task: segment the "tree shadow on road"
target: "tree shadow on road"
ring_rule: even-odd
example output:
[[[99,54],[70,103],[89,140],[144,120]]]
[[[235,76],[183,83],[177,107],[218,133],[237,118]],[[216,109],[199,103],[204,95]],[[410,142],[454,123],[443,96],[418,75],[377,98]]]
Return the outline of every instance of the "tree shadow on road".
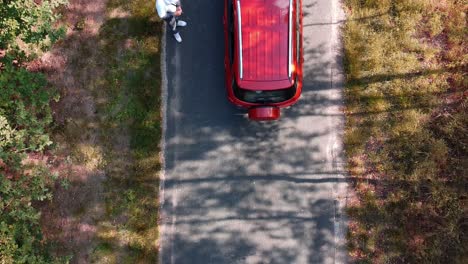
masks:
[[[169,34],[167,41],[168,83],[168,120],[166,138],[164,197],[162,221],[162,263],[260,263],[322,263],[334,261],[336,244],[335,237],[338,214],[333,193],[338,183],[345,183],[340,146],[335,149],[326,149],[332,142],[342,136],[335,131],[342,129],[341,100],[337,91],[340,84],[330,84],[330,68],[336,58],[331,57],[329,44],[313,44],[309,40],[305,41],[306,64],[304,68],[304,89],[300,102],[288,109],[284,109],[282,118],[277,122],[253,122],[246,119],[245,110],[235,108],[227,100],[224,84],[224,53],[222,17],[223,6],[222,1],[206,5],[210,15],[206,16],[199,10],[203,3],[184,3],[184,9],[188,15],[184,19],[193,27],[182,30],[183,43],[178,46]]]

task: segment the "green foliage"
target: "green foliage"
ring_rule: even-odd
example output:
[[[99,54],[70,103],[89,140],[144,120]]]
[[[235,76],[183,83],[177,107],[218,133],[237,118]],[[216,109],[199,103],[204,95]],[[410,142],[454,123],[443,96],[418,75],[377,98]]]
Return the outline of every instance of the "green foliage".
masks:
[[[43,252],[42,236],[39,224],[40,213],[31,205],[36,201],[43,201],[52,197],[46,185],[48,178],[47,170],[35,170],[33,175],[25,175],[24,170],[18,169],[16,172],[9,175],[3,169],[0,172],[0,258],[7,263],[50,263],[55,260]]]
[[[0,77],[0,193],[0,259],[6,263],[50,263],[54,260],[43,251],[43,245],[39,223],[40,213],[33,207],[33,203],[50,199],[51,195],[47,185],[51,183],[51,178],[46,168],[37,166],[26,165],[22,162],[30,151],[40,151],[51,143],[45,129],[51,121],[50,112],[48,105],[50,93],[44,91],[43,76],[30,73],[22,69],[16,70],[5,70]]]
[[[7,118],[10,123],[15,125],[19,133],[23,135],[23,142],[17,146],[16,151],[32,150],[37,151],[42,151],[46,147],[52,144],[48,136],[45,132],[46,127],[52,122],[52,117],[49,105],[51,98],[58,98],[56,94],[49,90],[45,89],[47,82],[45,76],[39,73],[32,73],[23,68],[19,68],[10,64],[5,64],[0,76],[0,114]]]
[[[34,202],[47,200],[51,198],[51,194],[47,186],[51,179],[47,169],[42,167],[28,166],[23,165],[21,162],[26,156],[24,145],[25,139],[27,136],[27,129],[20,131],[13,129],[5,117],[0,114],[0,232],[0,259],[6,263],[50,263],[56,261],[43,252],[41,232],[39,225],[39,220],[40,214],[33,206]]]
[[[34,0],[3,0],[0,5],[0,49],[7,50],[7,56],[0,58],[0,257],[1,263],[54,263],[65,260],[52,257],[47,253],[39,222],[40,212],[33,206],[39,202],[51,199],[52,194],[48,186],[54,181],[47,168],[42,165],[32,165],[25,162],[31,153],[41,153],[52,143],[47,132],[48,128],[52,122],[51,110],[49,104],[52,99],[58,99],[57,94],[47,87],[47,80],[43,74],[29,72],[21,66],[21,62],[27,60],[29,55],[33,55],[35,48],[45,49],[63,33],[63,29],[55,29],[53,24],[58,17],[54,12],[55,8],[64,3],[63,0],[40,1],[37,5]]]
[[[37,47],[41,49],[45,49],[65,34],[63,28],[54,28],[54,23],[60,17],[54,10],[59,6],[65,4],[67,0],[44,0],[40,1],[30,0],[2,0],[0,7],[0,49],[6,49],[18,54],[22,54],[31,52],[31,48]]]

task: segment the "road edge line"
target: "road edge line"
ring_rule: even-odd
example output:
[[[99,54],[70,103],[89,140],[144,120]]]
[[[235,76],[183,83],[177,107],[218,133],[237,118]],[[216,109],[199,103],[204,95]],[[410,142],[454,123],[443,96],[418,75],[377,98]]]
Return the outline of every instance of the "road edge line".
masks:
[[[162,26],[161,47],[160,68],[161,66],[161,106],[162,128],[162,132],[160,146],[160,157],[161,167],[159,175],[159,191],[158,200],[159,204],[158,223],[158,234],[157,245],[159,253],[159,263],[162,263],[162,235],[164,232],[163,228],[164,226],[162,216],[164,201],[165,182],[166,164],[165,160],[166,154],[166,142],[167,120],[168,89],[167,71],[166,62],[166,40],[167,28],[163,22]]]
[[[343,134],[334,134],[333,139],[334,142],[329,154],[332,156],[332,163],[334,167],[338,165],[340,171],[343,171],[343,175],[339,175],[346,180],[343,182],[336,182],[334,186],[334,226],[335,246],[334,263],[347,263],[348,261],[346,246],[346,236],[348,219],[345,210],[347,203],[348,192],[347,173],[344,171],[346,159],[344,152]],[[332,40],[331,51],[333,59],[333,65],[331,69],[331,87],[334,91],[338,83],[341,86],[338,92],[344,107],[344,92],[345,78],[344,74],[343,61],[339,61],[340,53],[344,53],[344,48],[341,35],[344,24],[346,20],[346,15],[343,9],[344,5],[343,0],[332,0],[332,21],[331,28]],[[340,131],[343,131],[344,127],[345,117],[343,112],[340,123]],[[340,138],[340,146],[335,145]],[[345,197],[340,197],[340,195],[345,194]],[[337,149],[339,153],[336,153]]]

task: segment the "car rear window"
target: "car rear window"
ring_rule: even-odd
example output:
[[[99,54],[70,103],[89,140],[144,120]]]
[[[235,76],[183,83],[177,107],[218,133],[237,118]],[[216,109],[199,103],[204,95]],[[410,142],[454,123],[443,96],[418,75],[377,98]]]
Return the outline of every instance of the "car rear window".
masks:
[[[271,90],[258,90],[254,91],[245,89],[238,87],[235,81],[233,83],[233,90],[235,95],[239,100],[250,103],[278,103],[286,101],[290,99],[295,95],[296,89],[295,85],[291,87],[285,89]]]

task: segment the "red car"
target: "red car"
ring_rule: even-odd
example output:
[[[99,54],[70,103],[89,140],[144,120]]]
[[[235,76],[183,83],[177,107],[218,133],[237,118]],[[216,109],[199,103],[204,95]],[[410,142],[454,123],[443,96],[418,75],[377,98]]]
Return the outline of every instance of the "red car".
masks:
[[[251,120],[261,121],[278,119],[280,115],[280,108],[288,107],[297,102],[300,96],[302,88],[302,69],[303,59],[302,36],[302,0],[225,0],[224,22],[225,44],[225,63],[226,85],[229,100],[236,105],[248,109],[248,115]]]

